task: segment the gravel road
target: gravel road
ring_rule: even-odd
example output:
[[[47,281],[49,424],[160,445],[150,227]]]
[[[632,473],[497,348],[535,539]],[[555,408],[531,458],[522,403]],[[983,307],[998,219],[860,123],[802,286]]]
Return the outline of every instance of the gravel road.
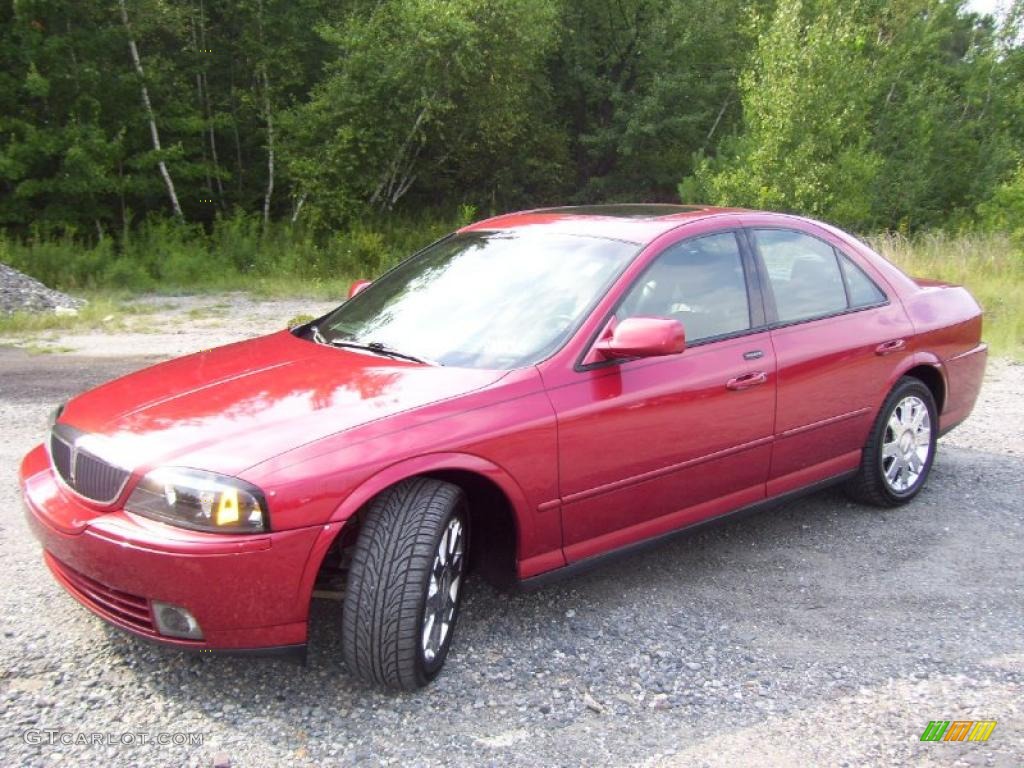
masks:
[[[975,416],[944,440],[928,486],[913,504],[892,512],[857,506],[831,490],[686,538],[537,593],[504,594],[472,581],[447,671],[428,689],[412,695],[383,693],[354,682],[340,660],[337,601],[314,601],[309,663],[187,654],[163,649],[108,628],[63,593],[50,576],[22,518],[15,474],[19,458],[43,436],[49,408],[70,394],[164,357],[280,327],[303,307],[272,301],[245,307],[233,296],[226,311],[198,318],[213,299],[161,301],[162,321],[145,332],[48,336],[31,344],[74,350],[71,354],[35,354],[0,346],[0,628],[0,766],[66,765],[165,766],[493,765],[498,766],[863,766],[867,765],[1020,766],[1024,753],[1024,367],[994,360]],[[986,743],[921,743],[919,737],[929,720],[997,719],[997,727]],[[160,733],[200,733],[202,745],[159,744]],[[37,744],[37,732],[53,729],[73,743]],[[94,733],[129,740],[129,744],[74,743]]]

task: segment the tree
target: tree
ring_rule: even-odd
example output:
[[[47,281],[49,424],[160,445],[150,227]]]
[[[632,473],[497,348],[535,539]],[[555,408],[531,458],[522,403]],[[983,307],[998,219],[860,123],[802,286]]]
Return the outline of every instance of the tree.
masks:
[[[720,160],[702,159],[696,171],[697,187],[713,201],[759,208],[794,210],[849,224],[869,224],[872,216],[873,190],[883,159],[872,149],[869,113],[873,95],[872,82],[873,60],[857,3],[819,2],[809,14],[804,0],[781,0],[759,37],[752,63],[740,78],[743,110],[743,130],[722,145]]]
[[[133,31],[130,24],[125,0],[119,0],[119,5],[122,22],[124,26],[134,68],[138,76],[141,97],[149,127],[154,151],[158,156],[162,154],[159,131],[145,80],[145,74]],[[157,164],[162,178],[166,186],[172,209],[178,218],[182,218],[183,214],[178,199],[173,181],[163,157],[158,157]]]
[[[959,227],[978,215],[978,206],[1009,184],[1024,155],[1024,0],[1015,0],[1003,21],[966,12],[962,0],[726,0],[711,5],[690,0],[324,0],[13,0],[0,6],[0,224],[13,237],[58,234],[93,240],[128,234],[146,218],[170,218],[211,231],[220,217],[253,218],[266,234],[275,220],[290,221],[324,235],[371,212],[379,218],[422,211],[443,219],[460,204],[488,212],[553,203],[682,198],[804,211],[861,229]]]
[[[98,21],[96,10],[71,3],[20,2],[4,5],[0,12],[0,45],[5,63],[0,80],[0,225],[22,225],[30,222],[44,230],[55,228],[86,229],[101,237],[114,215],[112,200],[118,186],[116,166],[120,138],[102,129],[103,101],[96,98],[92,87],[93,71],[82,66],[95,46],[111,42],[110,32],[90,38],[81,32]]]
[[[605,199],[670,198],[681,175],[689,173],[694,152],[710,149],[717,137],[729,133],[739,113],[738,74],[750,51],[752,38],[747,27],[745,6],[760,7],[761,3],[742,3],[735,0],[709,4],[685,0],[590,0],[563,3],[560,18],[560,44],[552,62],[552,78],[559,114],[564,115],[575,169],[574,199],[587,202]]]
[[[1008,126],[1018,121],[1021,111],[1012,112],[1012,90],[1006,90],[1005,61],[999,50],[992,20],[960,12],[960,3],[905,0],[882,8],[878,25],[886,43],[876,77],[873,122],[873,147],[884,159],[877,190],[876,221],[909,230],[926,226],[949,226],[952,212],[969,210],[1013,170],[1017,158]]]
[[[289,169],[319,220],[336,223],[364,208],[391,211],[409,194],[436,204],[460,188],[467,194],[465,182],[486,185],[486,177],[522,160],[523,153],[535,149],[537,162],[547,153],[535,138],[545,134],[544,124],[535,118],[546,88],[540,64],[553,42],[551,6],[528,0],[383,0],[366,13],[353,13],[343,23],[321,29],[325,39],[333,44],[338,54],[309,100],[289,115],[286,140]]]
[[[897,227],[907,229],[950,224],[958,211],[967,212],[1014,169],[1021,144],[1019,132],[1021,75],[1012,71],[1013,47],[1000,46],[991,20],[962,12],[960,1],[918,0],[840,2],[836,0],[781,0],[772,16],[762,22],[756,53],[741,78],[743,128],[721,144],[717,158],[701,158],[696,173],[680,187],[685,195],[702,194],[716,202],[805,212],[856,228]]]

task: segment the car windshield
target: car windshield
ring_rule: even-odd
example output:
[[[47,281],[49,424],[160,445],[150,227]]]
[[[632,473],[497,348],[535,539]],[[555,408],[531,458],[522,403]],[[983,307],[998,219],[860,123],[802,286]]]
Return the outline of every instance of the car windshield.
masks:
[[[314,332],[322,343],[363,345],[448,366],[502,369],[520,368],[546,358],[563,344],[638,250],[637,244],[599,238],[563,234],[518,232],[474,232],[454,235],[431,246],[400,264],[322,320]]]

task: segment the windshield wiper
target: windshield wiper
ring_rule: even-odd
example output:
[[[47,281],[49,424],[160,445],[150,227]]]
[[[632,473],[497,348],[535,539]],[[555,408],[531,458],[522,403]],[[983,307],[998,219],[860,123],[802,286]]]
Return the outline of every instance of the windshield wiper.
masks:
[[[439,363],[418,357],[395,350],[380,342],[373,342],[365,343],[354,341],[347,341],[339,339],[332,339],[329,344],[336,347],[349,348],[369,351],[379,355],[406,360],[423,364],[436,365],[441,365]]]

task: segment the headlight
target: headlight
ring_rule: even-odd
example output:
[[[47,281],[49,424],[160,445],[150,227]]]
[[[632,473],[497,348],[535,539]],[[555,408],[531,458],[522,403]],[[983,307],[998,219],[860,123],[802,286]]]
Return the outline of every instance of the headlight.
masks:
[[[181,468],[159,468],[149,473],[142,479],[125,504],[126,511],[176,526],[197,530],[224,533],[258,533],[269,529],[264,496],[256,486],[238,479],[197,470]]]

